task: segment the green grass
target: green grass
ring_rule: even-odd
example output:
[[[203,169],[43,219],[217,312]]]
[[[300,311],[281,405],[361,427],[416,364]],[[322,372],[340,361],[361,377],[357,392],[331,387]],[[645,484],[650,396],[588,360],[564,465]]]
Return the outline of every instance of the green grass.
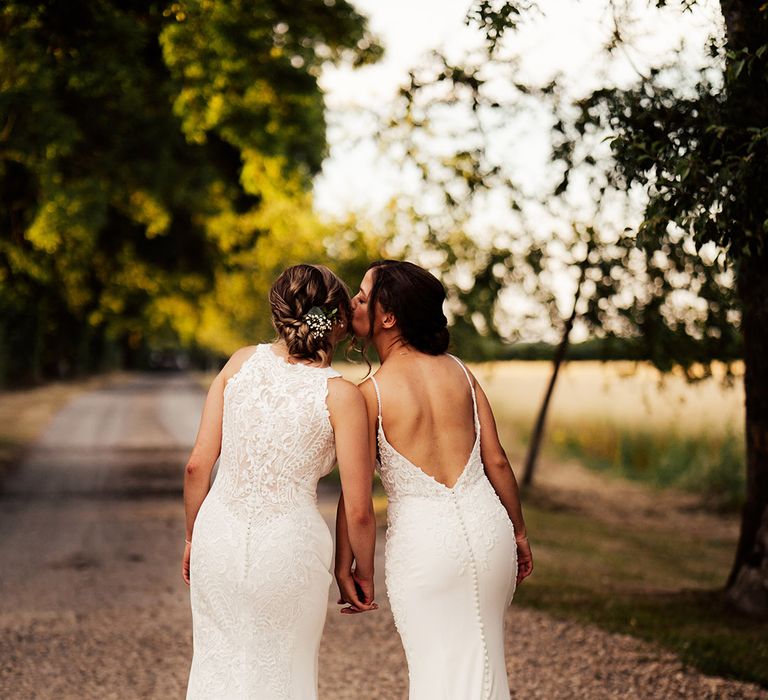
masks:
[[[684,661],[706,673],[755,682],[768,688],[768,625],[752,622],[736,615],[726,607],[722,595],[722,587],[732,560],[735,543],[713,532],[701,538],[677,530],[641,531],[629,524],[603,523],[580,513],[566,512],[528,503],[525,513],[534,551],[535,566],[534,575],[521,586],[515,598],[517,604],[533,607],[556,615],[595,624],[607,630],[629,634],[654,642],[677,653]]]
[[[552,447],[561,454],[578,458],[588,467],[663,488],[672,487],[702,495],[710,506],[719,510],[734,511],[742,505],[745,491],[745,451],[743,438],[732,433],[717,435],[678,435],[671,431],[667,433],[641,429],[631,430],[596,426],[590,430],[560,428],[552,431]]]
[[[607,421],[587,420],[568,422],[559,419],[547,428],[542,445],[542,452],[551,459],[575,458],[592,470],[647,484],[656,488],[673,488],[702,496],[702,506],[722,512],[737,512],[743,504],[746,489],[745,445],[743,435],[734,432],[677,434],[671,426],[667,432],[658,428],[616,426]],[[500,434],[505,444],[517,445],[523,453],[530,442],[531,426],[525,423],[508,423],[500,425]]]

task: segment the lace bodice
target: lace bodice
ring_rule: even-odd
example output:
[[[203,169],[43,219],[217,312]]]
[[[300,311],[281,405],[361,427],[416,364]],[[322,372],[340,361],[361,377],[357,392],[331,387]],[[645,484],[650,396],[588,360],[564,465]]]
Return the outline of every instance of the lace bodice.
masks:
[[[328,379],[342,375],[333,369],[288,363],[274,352],[269,344],[261,344],[225,385],[220,466],[214,489],[227,500],[231,510],[248,515],[256,510],[261,517],[278,516],[297,506],[315,504],[317,481],[332,470],[335,459],[334,438],[326,403]]]
[[[448,498],[459,494],[469,488],[485,475],[480,453],[480,427],[475,390],[464,365],[454,355],[449,355],[463,368],[469,382],[473,403],[475,441],[467,462],[456,483],[450,488],[440,482],[407,459],[390,444],[383,429],[380,392],[376,378],[372,377],[377,396],[378,408],[378,455],[377,465],[380,472],[381,480],[390,501],[395,501],[406,496],[417,496],[435,498]]]

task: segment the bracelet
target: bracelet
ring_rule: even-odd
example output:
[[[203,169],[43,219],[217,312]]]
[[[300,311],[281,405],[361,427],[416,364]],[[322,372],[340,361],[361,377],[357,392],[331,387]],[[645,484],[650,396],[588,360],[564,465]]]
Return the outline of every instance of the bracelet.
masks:
[[[516,542],[519,542],[528,541],[528,537],[526,536],[522,536],[524,537],[517,537],[515,538]]]
[[[191,540],[187,539],[185,539],[185,543],[190,545],[192,544]]]

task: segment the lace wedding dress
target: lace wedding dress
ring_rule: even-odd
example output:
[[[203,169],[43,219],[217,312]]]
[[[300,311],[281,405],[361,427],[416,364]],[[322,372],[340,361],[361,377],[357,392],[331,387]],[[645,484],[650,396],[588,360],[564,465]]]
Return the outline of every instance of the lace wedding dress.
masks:
[[[458,481],[451,489],[410,462],[388,442],[383,428],[380,388],[373,377],[378,401],[379,472],[389,500],[385,558],[385,581],[394,619],[403,643],[409,670],[409,700],[506,700],[510,697],[504,657],[504,612],[515,591],[517,556],[513,524],[485,474],[480,454],[480,429],[475,392],[470,381],[474,415],[475,443]],[[462,363],[454,357],[465,373],[470,378]]]
[[[266,344],[258,346],[224,388],[222,443],[219,472],[196,517],[189,565],[194,650],[187,693],[188,700],[305,700],[317,697],[317,659],[331,582],[332,536],[316,505],[316,482],[331,470],[335,461],[334,439],[326,403],[328,379],[340,376],[334,369],[287,363]]]

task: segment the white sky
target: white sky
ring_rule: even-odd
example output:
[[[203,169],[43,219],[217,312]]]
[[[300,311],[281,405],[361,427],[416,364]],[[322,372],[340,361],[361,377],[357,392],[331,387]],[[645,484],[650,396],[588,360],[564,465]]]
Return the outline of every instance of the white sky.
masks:
[[[355,105],[381,110],[392,98],[412,67],[430,50],[441,49],[457,59],[466,47],[478,46],[481,38],[477,28],[465,26],[464,19],[471,4],[465,0],[352,0],[358,9],[369,17],[371,29],[384,41],[386,54],[378,64],[354,70],[346,66],[326,68],[320,80],[331,119],[342,117]],[[541,0],[542,15],[519,32],[512,48],[523,58],[522,69],[526,79],[544,81],[560,70],[575,91],[582,92],[598,83],[602,62],[598,59],[601,44],[610,29],[611,21],[606,12],[607,0]],[[336,215],[352,210],[365,210],[382,205],[399,180],[396,175],[382,173],[376,163],[374,142],[368,141],[350,148],[350,137],[365,127],[345,121],[346,133],[329,132],[330,154],[315,185],[316,208],[321,212]],[[718,21],[719,5],[711,0],[701,1],[696,11],[681,14],[673,7],[665,11],[658,10],[648,0],[628,0],[636,20],[633,29],[634,47],[629,50],[628,59],[641,67],[670,54],[683,35],[690,44],[689,54],[695,56],[710,28]],[[541,154],[526,150],[527,142],[517,144],[517,157],[524,164],[540,160]],[[628,60],[614,70],[612,77],[618,80],[631,79],[633,71]]]
[[[428,52],[438,48],[457,61],[466,49],[481,45],[482,37],[477,27],[465,25],[464,19],[471,3],[463,0],[351,0],[369,19],[371,28],[385,44],[385,56],[379,63],[354,70],[346,66],[325,68],[320,83],[325,95],[330,122],[342,125],[328,130],[330,154],[315,182],[315,206],[319,213],[333,219],[349,212],[372,217],[403,185],[403,176],[378,160],[375,142],[367,135],[369,127],[365,119],[353,113],[355,106],[383,112],[401,84],[407,80],[408,71]],[[609,68],[601,56],[601,47],[613,27],[607,0],[539,0],[542,15],[527,23],[508,48],[521,57],[521,77],[528,82],[547,80],[560,71],[567,87],[577,94],[584,93],[607,78],[620,84],[631,80],[635,70],[668,58],[685,37],[687,63],[699,64],[706,36],[721,22],[717,0],[701,0],[693,12],[680,13],[672,0],[668,9],[660,10],[649,0],[616,0],[629,6],[633,19],[630,30],[633,45]],[[548,174],[545,125],[530,120],[530,124],[516,125],[510,133],[513,141],[508,152],[514,169],[523,169],[535,183]],[[565,313],[572,286],[570,278],[563,278],[562,287]]]

